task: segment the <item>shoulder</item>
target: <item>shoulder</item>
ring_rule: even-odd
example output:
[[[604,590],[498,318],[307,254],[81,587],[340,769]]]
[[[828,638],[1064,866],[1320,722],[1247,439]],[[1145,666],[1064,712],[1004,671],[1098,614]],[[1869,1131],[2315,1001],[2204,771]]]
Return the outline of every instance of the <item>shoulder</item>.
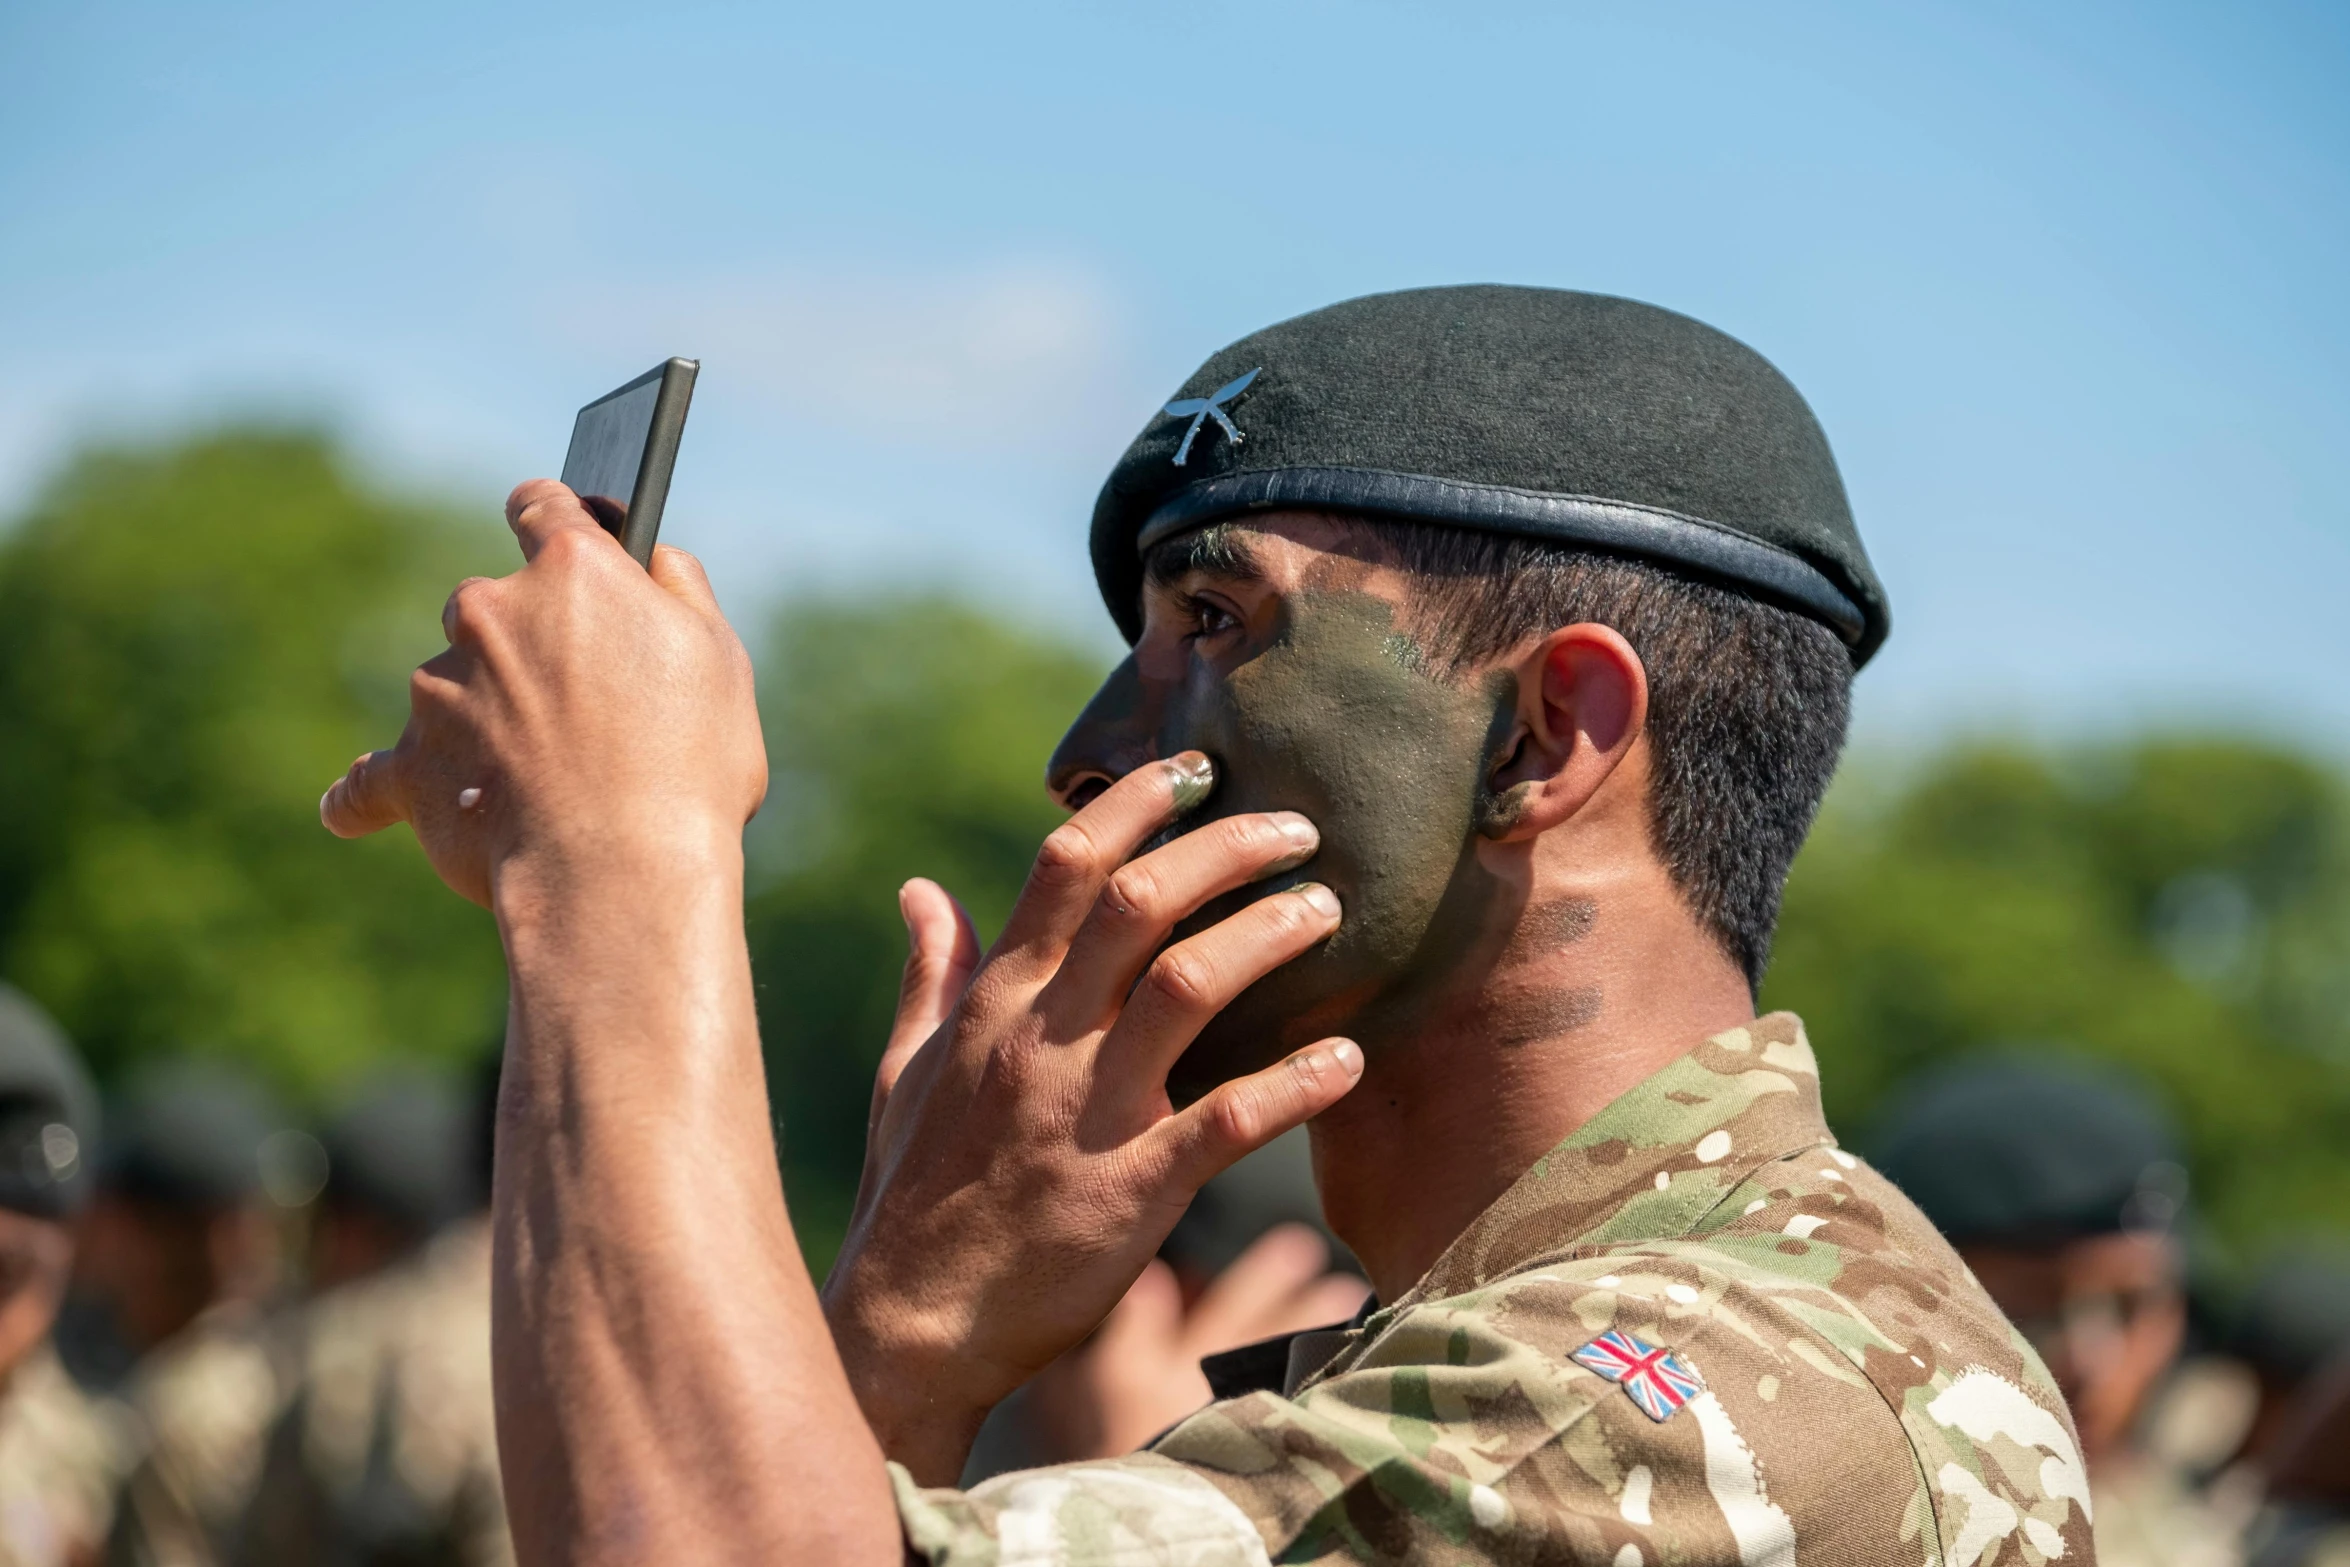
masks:
[[[1284,1398],[1260,1394],[1213,1407],[1156,1446],[1215,1480],[1277,1548],[1302,1558],[1438,1560],[1466,1545],[1498,1553],[1555,1551],[1576,1560],[1645,1567],[1667,1562],[1792,1563],[1798,1540],[1832,1560],[1915,1562],[1921,1554],[1915,1465],[1897,1419],[1864,1380],[1755,1296],[1746,1284],[1693,1246],[1626,1249],[1552,1259],[1467,1293],[1377,1316],[1331,1367]]]
[[[2086,1488],[2076,1443],[2053,1385],[1950,1252],[1889,1185],[1848,1156],[1817,1148],[1760,1171],[1732,1197],[1717,1228],[1675,1240],[1562,1251],[1473,1291],[1377,1315],[1328,1368],[1284,1398],[1261,1393],[1215,1406],[1176,1429],[1155,1450],[1196,1468],[1248,1513],[1272,1548],[1304,1558],[1433,1559],[1468,1544],[1565,1553],[1626,1567],[1672,1562],[1791,1563],[1800,1555],[1841,1562],[1938,1560],[1971,1567],[2011,1540],[2026,1565],[2088,1550]]]
[[[32,1539],[93,1544],[105,1536],[115,1488],[130,1466],[133,1446],[118,1409],[81,1391],[45,1347],[16,1369],[0,1392],[0,1560],[8,1547]]]
[[[1786,1330],[1785,1354],[1805,1367],[1810,1391],[1836,1384],[1870,1392],[1883,1404],[1914,1463],[1918,1483],[1914,1509],[1939,1535],[1945,1560],[1964,1567],[2012,1547],[2029,1567],[2045,1560],[2088,1553],[2090,1508],[2086,1471],[2066,1405],[2048,1372],[1922,1213],[1864,1161],[1830,1147],[1803,1151],[1760,1168],[1691,1238],[1665,1250],[1701,1257],[1757,1315]]]

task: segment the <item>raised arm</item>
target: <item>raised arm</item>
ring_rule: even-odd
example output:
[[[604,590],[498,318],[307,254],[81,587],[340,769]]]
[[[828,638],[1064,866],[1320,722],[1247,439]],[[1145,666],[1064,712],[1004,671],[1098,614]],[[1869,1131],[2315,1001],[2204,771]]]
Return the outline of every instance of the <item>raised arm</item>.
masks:
[[[363,758],[323,802],[327,825],[345,836],[409,820],[446,880],[496,912],[512,979],[495,1198],[498,1263],[493,1333],[501,1456],[517,1550],[523,1563],[900,1562],[903,1548],[880,1452],[850,1392],[793,1235],[776,1173],[741,914],[741,830],[765,791],[765,766],[749,663],[691,557],[661,549],[648,578],[559,485],[518,488],[508,508],[528,564],[512,577],[462,584],[443,613],[451,647],[415,676],[412,720],[397,749]]]
[[[916,956],[877,1102],[873,1157],[832,1307],[838,1350],[792,1234],[775,1163],[742,925],[740,833],[766,786],[749,662],[691,558],[666,548],[641,572],[560,484],[519,487],[507,508],[527,562],[514,576],[462,584],[443,613],[450,647],[416,674],[410,723],[396,748],[362,757],[321,803],[327,826],[349,837],[408,821],[444,880],[497,913],[513,981],[497,1165],[494,1341],[501,1462],[522,1563],[897,1563],[904,1551],[883,1449],[933,1484],[951,1478],[985,1408],[1103,1318],[1207,1176],[1336,1100],[1361,1071],[1353,1045],[1327,1040],[1175,1112],[1164,1091],[1166,1068],[1205,1020],[1254,980],[1336,928],[1336,901],[1313,886],[1269,896],[1161,953],[1173,925],[1211,898],[1303,859],[1318,840],[1302,817],[1235,816],[1134,859],[1209,777],[1198,755],[1137,770],[1054,834],[997,950],[983,958],[936,887],[908,889]]]

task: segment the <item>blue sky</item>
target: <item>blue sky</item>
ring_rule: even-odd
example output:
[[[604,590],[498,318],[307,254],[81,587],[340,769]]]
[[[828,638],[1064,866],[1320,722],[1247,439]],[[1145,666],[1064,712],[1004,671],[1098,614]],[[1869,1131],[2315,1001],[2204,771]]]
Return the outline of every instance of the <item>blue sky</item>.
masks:
[[[1863,724],[1882,738],[2017,721],[2060,736],[2158,720],[2281,728],[2350,751],[2350,302],[2350,11],[2327,5],[1433,7],[1375,3],[772,7],[20,3],[0,11],[0,512],[16,510],[75,438],[275,411],[334,421],[380,469],[491,509],[512,479],[556,467],[575,405],[672,351],[705,360],[667,535],[703,554],[738,612],[797,587],[902,579],[959,586],[1108,646],[1080,543],[1093,490],[1124,441],[1208,350],[1272,320],[1362,291],[1474,279],[1632,294],[1698,315],[1762,349],[1804,389],[1826,425],[1896,611],[1893,641],[1861,682]]]

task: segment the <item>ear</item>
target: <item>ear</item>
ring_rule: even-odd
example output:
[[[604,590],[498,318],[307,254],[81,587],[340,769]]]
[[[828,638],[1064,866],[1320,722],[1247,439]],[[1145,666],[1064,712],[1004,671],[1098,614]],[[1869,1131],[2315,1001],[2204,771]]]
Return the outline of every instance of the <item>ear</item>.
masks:
[[[1554,631],[1518,661],[1519,709],[1512,748],[1499,762],[1490,778],[1485,836],[1504,842],[1530,839],[1570,818],[1585,806],[1620,765],[1646,726],[1648,687],[1644,663],[1623,636],[1604,624],[1582,623]]]

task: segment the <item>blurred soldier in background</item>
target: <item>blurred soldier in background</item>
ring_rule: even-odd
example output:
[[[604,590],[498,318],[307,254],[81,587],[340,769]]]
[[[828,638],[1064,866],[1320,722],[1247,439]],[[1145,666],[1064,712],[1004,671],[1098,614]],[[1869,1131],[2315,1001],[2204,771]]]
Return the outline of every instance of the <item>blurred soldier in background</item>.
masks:
[[[2251,1368],[2259,1387],[2258,1413],[2244,1447],[2245,1458],[2265,1478],[2268,1504],[2251,1531],[2251,1567],[2350,1567],[2350,1254],[2338,1244],[2298,1246],[2273,1257],[2262,1267],[2236,1312],[2226,1340],[2228,1349]]]
[[[2083,1067],[2000,1058],[1961,1064],[1916,1084],[1889,1116],[1877,1163],[1946,1235],[1995,1301],[2039,1351],[2071,1405],[2090,1474],[2096,1554],[2103,1567],[2230,1567],[2240,1559],[2241,1518],[2210,1503],[2171,1455],[2149,1440],[2157,1400],[2186,1340],[2185,1254],[2175,1229],[2187,1195],[2187,1176],[2167,1119],[2145,1095],[2123,1079]]]
[[[66,1289],[74,1249],[70,1221],[88,1194],[87,1156],[96,1139],[96,1096],[60,1030],[22,994],[0,983],[0,1567],[62,1567],[96,1562],[125,1457],[125,1435],[116,1419],[75,1385],[60,1364],[49,1335]]]
[[[2313,1395],[2318,1376],[2335,1356],[2350,1348],[2350,1251],[2336,1245],[2308,1244],[2285,1249],[2265,1260],[2232,1313],[2223,1338],[2226,1352],[2249,1368],[2257,1382],[2257,1410],[2242,1448],[2243,1457],[2265,1468]]]
[[[262,1148],[280,1122],[256,1085],[221,1068],[185,1064],[153,1072],[137,1082],[110,1117],[96,1198],[87,1217],[77,1283],[94,1298],[123,1347],[139,1359],[118,1389],[134,1416],[143,1451],[119,1499],[106,1559],[119,1567],[211,1567],[230,1559],[237,1525],[259,1472],[263,1438],[283,1402],[283,1351],[265,1311],[278,1280],[279,1217],[262,1186]]]
[[[972,1449],[961,1483],[967,1487],[1014,1470],[1130,1452],[1213,1400],[1216,1359],[1270,1341],[1315,1328],[1338,1326],[1354,1315],[1369,1294],[1369,1284],[1352,1272],[1356,1264],[1323,1226],[1306,1133],[1300,1127],[1258,1150],[1207,1182],[1136,1283],[1091,1337],[1055,1361],[991,1413]]]
[[[497,1469],[489,1342],[488,1155],[495,1094],[494,1071],[473,1105],[434,1080],[407,1077],[378,1081],[326,1129],[330,1172],[314,1236],[314,1277],[321,1290],[299,1324],[294,1395],[269,1438],[263,1474],[242,1534],[240,1560],[255,1567],[487,1567],[512,1561]]]

